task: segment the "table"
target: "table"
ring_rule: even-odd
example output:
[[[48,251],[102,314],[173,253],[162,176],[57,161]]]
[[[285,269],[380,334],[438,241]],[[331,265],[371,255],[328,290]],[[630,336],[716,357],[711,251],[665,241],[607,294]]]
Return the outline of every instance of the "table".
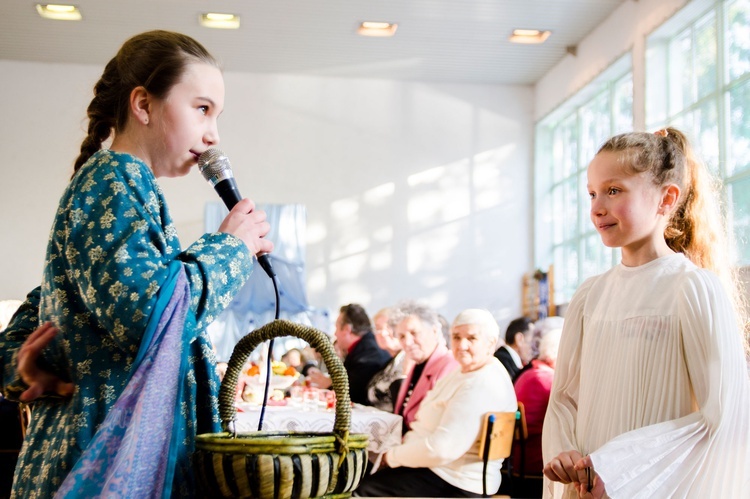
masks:
[[[402,437],[402,417],[397,415],[355,403],[351,415],[350,433],[365,433],[369,435],[368,451],[380,454],[401,443]],[[300,408],[288,406],[266,406],[262,431],[301,431],[332,432],[335,413],[331,410],[304,411]],[[257,431],[260,412],[260,406],[247,403],[237,403],[238,408],[236,426],[238,432],[248,432]]]

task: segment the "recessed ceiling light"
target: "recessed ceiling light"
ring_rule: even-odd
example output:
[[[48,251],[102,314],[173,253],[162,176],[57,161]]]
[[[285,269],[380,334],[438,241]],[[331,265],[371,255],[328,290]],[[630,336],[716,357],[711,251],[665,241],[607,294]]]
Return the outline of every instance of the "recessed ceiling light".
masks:
[[[238,29],[240,26],[240,19],[239,15],[220,13],[205,13],[200,15],[200,23],[203,27],[222,29]]]
[[[44,18],[58,20],[71,20],[75,21],[83,19],[79,8],[73,5],[53,4],[36,4],[36,9],[40,16]]]
[[[357,30],[357,33],[364,36],[381,36],[385,37],[392,36],[395,34],[398,24],[394,23],[382,22],[366,21],[361,23]]]
[[[536,44],[542,43],[551,35],[551,31],[547,30],[544,31],[535,29],[514,29],[508,41],[515,43]]]

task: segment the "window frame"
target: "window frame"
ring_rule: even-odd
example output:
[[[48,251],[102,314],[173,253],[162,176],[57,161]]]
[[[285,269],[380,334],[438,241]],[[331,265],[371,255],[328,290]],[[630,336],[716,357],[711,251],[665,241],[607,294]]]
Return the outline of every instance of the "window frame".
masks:
[[[619,250],[605,249],[598,240],[598,251],[593,268],[587,251],[592,237],[600,238],[589,220],[589,200],[587,195],[585,175],[586,169],[601,142],[613,134],[627,131],[619,127],[633,128],[633,73],[631,52],[626,52],[572,97],[539,121],[535,128],[534,202],[534,259],[536,267],[546,269],[554,263],[555,278],[554,303],[559,304],[568,302],[575,290],[585,278],[600,273],[619,261]],[[589,104],[602,96],[606,101],[606,111],[598,116],[606,116],[610,127],[598,143],[589,143],[586,148],[583,114]],[[555,133],[574,119],[575,152],[574,167],[566,172],[560,162],[570,159],[559,154]],[[621,113],[617,111],[622,103],[617,97],[622,85],[628,81],[629,120],[622,124]],[[568,220],[554,219],[560,207],[575,212],[575,220],[568,224]],[[564,189],[566,184],[576,184],[573,188]],[[568,206],[571,202],[575,202],[574,211]],[[563,200],[556,204],[556,200],[561,194]]]

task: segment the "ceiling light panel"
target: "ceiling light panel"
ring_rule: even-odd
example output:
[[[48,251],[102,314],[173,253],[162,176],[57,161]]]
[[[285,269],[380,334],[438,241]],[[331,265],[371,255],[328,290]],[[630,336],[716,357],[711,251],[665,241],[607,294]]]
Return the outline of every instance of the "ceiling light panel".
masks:
[[[205,13],[200,16],[199,22],[202,26],[210,28],[221,29],[238,29],[240,26],[240,15],[221,13]]]
[[[529,29],[514,29],[508,40],[513,43],[530,44],[541,44],[551,35],[551,31],[547,30]]]
[[[363,21],[357,29],[357,34],[364,36],[375,36],[386,37],[393,36],[397,30],[398,24],[394,23],[375,21]]]
[[[36,4],[36,9],[39,15],[44,18],[56,20],[64,20],[77,21],[82,19],[81,13],[77,6],[61,4]]]

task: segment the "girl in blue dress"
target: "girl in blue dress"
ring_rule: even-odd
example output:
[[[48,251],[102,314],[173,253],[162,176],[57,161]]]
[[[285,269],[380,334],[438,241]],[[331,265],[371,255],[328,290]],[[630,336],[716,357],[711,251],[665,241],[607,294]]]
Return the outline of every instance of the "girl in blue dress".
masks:
[[[0,359],[5,395],[33,404],[32,417],[15,473],[12,496],[25,498],[114,496],[121,497],[188,496],[194,494],[189,459],[196,433],[219,431],[216,404],[218,385],[211,345],[204,329],[227,305],[252,272],[254,254],[271,252],[272,244],[263,238],[270,230],[264,214],[247,198],[238,203],[215,232],[182,249],[157,178],[183,176],[195,168],[200,154],[220,141],[216,121],[224,106],[224,81],[215,59],[198,43],[185,35],[154,30],[129,39],[105,68],[88,109],[89,126],[72,178],[61,199],[50,234],[41,287],[31,292],[7,329],[0,336]],[[102,143],[111,138],[110,148],[102,149]]]

